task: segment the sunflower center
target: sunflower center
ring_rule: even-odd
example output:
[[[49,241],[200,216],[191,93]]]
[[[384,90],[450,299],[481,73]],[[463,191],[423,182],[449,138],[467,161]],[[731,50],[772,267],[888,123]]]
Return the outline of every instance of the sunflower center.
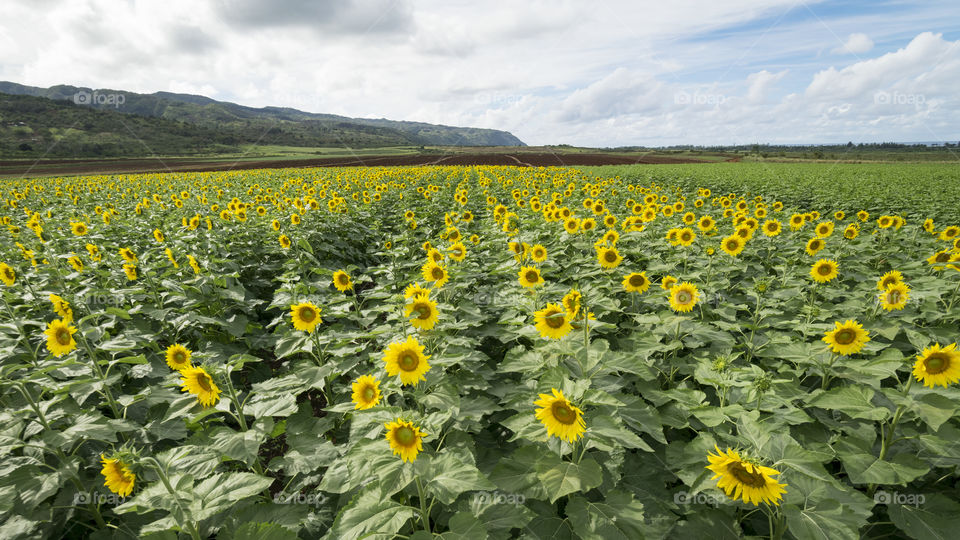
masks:
[[[727,470],[738,482],[752,488],[760,488],[765,486],[766,482],[762,474],[754,470],[754,472],[750,472],[740,463],[735,462],[728,465]]]
[[[443,271],[440,267],[436,267],[432,269],[431,274],[434,279],[434,280],[438,280],[442,278],[443,276]]]
[[[13,280],[15,276],[12,270],[8,268],[6,269],[5,270],[5,274],[7,278],[8,279]]]
[[[428,305],[420,304],[416,306],[415,310],[417,314],[417,318],[423,320],[428,319],[431,314],[431,310]]]
[[[419,358],[414,354],[410,352],[405,352],[399,359],[398,363],[400,368],[406,371],[414,371],[417,367],[419,363]]]
[[[680,304],[686,304],[690,302],[692,298],[692,296],[689,292],[685,291],[679,291],[675,297],[676,302]]]
[[[933,353],[924,360],[924,366],[927,373],[936,375],[945,371],[950,368],[950,358],[946,355],[939,353]]]
[[[817,273],[822,276],[826,276],[831,274],[832,273],[832,269],[830,265],[828,265],[824,264],[817,267]]]
[[[365,401],[371,401],[375,398],[376,392],[372,387],[368,386],[363,389],[362,396]]]
[[[564,322],[564,318],[560,316],[560,312],[556,311],[553,311],[546,314],[545,320],[546,324],[551,328],[557,329],[563,326]]]
[[[843,345],[849,345],[855,340],[856,336],[855,332],[849,329],[844,329],[836,333],[834,337],[837,343]]]
[[[212,392],[211,381],[209,376],[203,373],[199,373],[196,377],[196,382],[199,387],[203,390],[207,392]]]
[[[566,425],[572,425],[576,420],[576,414],[567,404],[558,401],[553,403],[551,408],[553,417],[559,422]]]
[[[315,319],[316,315],[315,311],[309,307],[302,307],[299,312],[300,317],[303,321],[308,323],[313,321]]]
[[[612,251],[608,251],[604,253],[604,258],[606,262],[615,262],[617,258],[617,254]]]
[[[537,282],[539,277],[538,273],[534,271],[528,271],[525,275],[525,279],[529,282]]]
[[[186,355],[181,351],[177,351],[173,354],[173,358],[174,362],[178,364],[183,363],[186,361]]]
[[[738,245],[739,245],[737,241],[731,240],[732,241],[728,241],[726,245],[728,249],[733,250],[737,249]]]
[[[642,275],[635,275],[630,277],[629,282],[631,286],[635,287],[639,287],[645,284],[646,280]]]
[[[950,257],[951,257],[949,253],[945,252],[944,252],[937,254],[936,261],[937,262],[945,262],[949,261]]]
[[[404,426],[397,429],[395,433],[395,438],[398,443],[404,446],[412,446],[416,439],[416,434],[412,428]]]
[[[900,302],[901,298],[901,293],[897,290],[889,290],[887,298],[888,303],[892,304],[896,304]]]
[[[340,275],[339,277],[338,275],[338,280],[341,285],[347,285],[349,281],[349,277],[345,275]]]
[[[686,242],[690,241],[691,238],[689,233],[683,233],[680,238],[681,238],[682,241]]]
[[[65,346],[69,344],[71,340],[71,336],[69,331],[64,328],[59,328],[56,333],[56,339],[59,345]]]
[[[884,279],[882,283],[883,286],[886,287],[897,283],[897,279],[892,277],[887,277],[889,278]]]

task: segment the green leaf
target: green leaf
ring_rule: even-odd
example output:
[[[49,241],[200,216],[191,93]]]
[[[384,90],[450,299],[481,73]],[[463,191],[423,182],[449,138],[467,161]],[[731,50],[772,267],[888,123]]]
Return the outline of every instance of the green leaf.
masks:
[[[446,452],[423,460],[418,459],[415,463],[417,470],[426,482],[425,488],[441,502],[448,505],[453,503],[461,493],[466,491],[491,490],[496,487],[472,464],[465,461],[462,457],[450,452]]]
[[[359,493],[339,514],[329,532],[328,538],[348,538],[391,539],[410,518],[414,517],[417,513],[415,509],[381,497],[380,492],[375,486],[370,486]]]
[[[193,490],[194,494],[189,510],[195,520],[203,520],[224,511],[228,510],[238,501],[261,493],[273,483],[273,479],[251,473],[240,472],[236,473],[220,473],[206,479],[197,485]]]
[[[837,440],[833,446],[842,462],[851,482],[858,484],[904,485],[929,472],[929,466],[914,455],[905,453],[898,453],[894,454],[891,461],[880,460],[870,453],[870,444],[862,440],[850,437]]]
[[[859,529],[867,523],[866,517],[850,512],[836,500],[829,499],[820,502],[817,506],[801,508],[794,505],[786,505],[782,507],[787,519],[787,525],[789,532],[799,540],[856,540],[860,538]]]
[[[582,538],[595,538],[631,540],[644,538],[644,526],[643,505],[633,499],[633,495],[618,491],[611,491],[603,502],[591,502],[581,496],[572,497],[566,508],[566,512],[572,524],[573,530]]]
[[[585,492],[599,486],[602,482],[602,471],[598,463],[592,459],[588,458],[577,464],[563,461],[537,473],[538,477],[546,490],[551,503],[568,494],[581,491]]]
[[[958,406],[955,401],[942,395],[930,392],[924,392],[914,397],[914,401],[911,404],[911,410],[927,423],[933,431],[939,430],[940,426],[953,417],[956,413]]]
[[[886,419],[890,413],[886,408],[879,407],[871,402],[875,392],[872,388],[854,385],[835,388],[817,395],[808,401],[808,405],[830,410],[837,410],[853,418],[877,421]]]
[[[451,517],[448,525],[450,530],[440,536],[445,540],[487,540],[487,529],[485,525],[473,515],[467,512],[458,512]]]
[[[960,529],[960,504],[939,493],[912,494],[919,504],[913,505],[908,505],[893,503],[888,505],[887,510],[891,520],[899,528],[913,538],[920,540],[953,540]]]

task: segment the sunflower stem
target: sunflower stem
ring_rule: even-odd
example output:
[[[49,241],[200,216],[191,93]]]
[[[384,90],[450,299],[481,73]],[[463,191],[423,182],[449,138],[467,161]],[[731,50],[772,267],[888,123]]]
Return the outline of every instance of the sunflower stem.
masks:
[[[429,511],[423,487],[419,475],[416,478],[416,484],[418,492],[418,496],[420,507],[421,519],[425,531],[432,533],[429,520]]]
[[[905,405],[901,403],[896,410],[889,424],[881,423],[880,427],[881,441],[881,448],[878,460],[882,461],[886,455],[895,440],[893,438],[896,427],[906,409]],[[908,395],[911,387],[914,380],[912,376],[908,375],[908,380],[903,389],[902,394],[905,399]],[[872,496],[878,484],[870,484],[868,487],[868,495]]]
[[[115,418],[120,420],[121,416],[117,404],[107,384],[106,376],[100,366],[96,356],[93,351],[82,330],[76,332],[80,337],[80,339],[91,360],[94,371],[103,383],[103,388],[102,393],[107,400],[110,408]]]
[[[175,513],[174,517],[182,529],[186,530],[191,536],[192,540],[202,540],[195,522],[186,522],[186,513],[182,506],[179,498],[170,483],[166,471],[155,457],[151,456],[145,459],[151,463],[168,492],[173,498],[179,512]]]

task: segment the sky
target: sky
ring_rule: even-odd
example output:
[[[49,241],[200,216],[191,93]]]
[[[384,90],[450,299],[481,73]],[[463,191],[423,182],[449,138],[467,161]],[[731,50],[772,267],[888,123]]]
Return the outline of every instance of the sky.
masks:
[[[285,106],[313,112],[508,130],[528,144],[569,144],[593,147],[909,141],[960,141],[960,2],[889,0],[828,1],[760,0],[693,1],[537,0],[209,0],[4,0],[0,6],[0,80],[45,87],[60,84],[148,93],[159,91],[192,93],[251,106]]]

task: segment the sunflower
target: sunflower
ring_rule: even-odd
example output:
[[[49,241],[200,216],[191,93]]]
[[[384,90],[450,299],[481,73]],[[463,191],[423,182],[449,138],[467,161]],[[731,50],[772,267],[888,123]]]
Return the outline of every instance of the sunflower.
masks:
[[[698,222],[697,226],[700,231],[705,233],[711,231],[715,226],[715,220],[710,216],[702,216]]]
[[[822,340],[831,347],[832,352],[842,355],[851,355],[859,352],[870,339],[868,332],[863,329],[862,325],[854,320],[847,320],[845,323],[835,322],[835,329],[826,332]]]
[[[539,399],[534,401],[534,405],[538,408],[535,413],[536,417],[546,428],[549,436],[554,436],[571,443],[581,438],[586,429],[582,411],[565,398],[562,392],[552,387],[551,394],[539,394]]]
[[[810,272],[811,277],[818,283],[826,283],[832,280],[838,276],[838,265],[835,261],[828,259],[820,259],[812,265]]]
[[[943,264],[951,261],[952,255],[950,250],[943,250],[938,252],[926,259],[929,264],[934,266],[934,270],[938,271],[944,268]]]
[[[463,260],[466,256],[466,248],[463,243],[458,241],[449,247],[448,250],[450,253],[449,257],[453,260],[458,262]]]
[[[332,281],[335,287],[341,292],[345,292],[353,289],[353,284],[350,275],[346,272],[342,270],[337,270],[339,271],[334,272]]]
[[[201,271],[199,264],[195,257],[191,255],[188,255],[188,261],[195,274],[199,275]]]
[[[405,288],[404,297],[408,299],[412,297],[428,297],[430,293],[430,289],[420,286],[419,283],[412,283]]]
[[[545,282],[540,273],[539,269],[533,267],[523,266],[518,273],[518,280],[521,285],[528,288],[536,287],[541,285]]]
[[[84,265],[81,259],[75,255],[71,255],[68,259],[68,262],[71,266],[77,272],[82,272],[84,268]]]
[[[125,497],[131,493],[133,489],[136,477],[134,473],[130,469],[129,465],[118,459],[108,459],[101,453],[101,458],[102,468],[101,473],[105,479],[104,484],[111,492],[115,493],[121,497]]]
[[[891,285],[883,292],[879,296],[882,308],[888,311],[897,310],[902,310],[909,299],[910,288],[903,282]]]
[[[850,240],[854,239],[858,236],[860,231],[859,227],[852,223],[845,228],[844,233],[844,238]]]
[[[202,406],[207,407],[214,405],[219,399],[220,390],[211,377],[202,367],[187,368],[180,372],[182,377],[181,382],[182,392],[188,392],[197,396],[198,400]]]
[[[283,249],[288,249],[290,248],[292,244],[291,240],[287,235],[283,234],[281,234],[278,238],[278,240],[280,244]]]
[[[679,312],[690,312],[696,304],[699,298],[699,292],[696,286],[687,282],[683,282],[671,287],[669,294],[669,302],[672,310]]]
[[[660,285],[662,289],[667,291],[671,290],[673,286],[677,283],[678,279],[672,276],[668,275],[661,279],[662,280]]]
[[[83,222],[71,222],[70,225],[71,225],[72,233],[77,236],[82,236],[88,234],[88,229],[87,225]]]
[[[72,336],[77,330],[66,321],[57,319],[50,322],[44,333],[47,337],[47,349],[55,356],[59,358],[76,348],[76,343]]]
[[[541,244],[537,244],[532,247],[530,251],[530,255],[533,261],[539,263],[543,263],[547,258],[547,251],[545,247]]]
[[[957,342],[942,348],[938,343],[930,347],[925,348],[914,365],[913,374],[917,380],[923,382],[925,386],[932,388],[936,385],[946,386],[960,381],[960,351],[957,351]]]
[[[764,235],[770,237],[774,237],[780,234],[782,229],[782,225],[780,221],[776,220],[768,220],[764,222],[762,230]]]
[[[430,330],[435,326],[438,320],[438,315],[437,304],[429,299],[427,296],[416,296],[411,303],[406,306],[405,315],[408,319],[412,317],[411,324],[416,328],[422,330]]]
[[[570,317],[576,317],[580,311],[582,295],[577,289],[571,289],[562,299],[562,304],[565,310]]]
[[[132,252],[129,248],[121,248],[119,251],[120,254],[127,263],[137,263],[137,258],[136,254]]]
[[[550,303],[549,302],[545,308],[534,313],[535,321],[535,327],[543,338],[560,339],[569,333],[573,328],[570,322],[573,315],[561,305]]]
[[[449,279],[449,275],[446,270],[445,267],[434,262],[430,261],[422,267],[422,277],[427,281],[434,282],[434,287],[438,288],[443,286]]]
[[[623,259],[616,247],[599,247],[597,250],[597,256],[600,266],[606,269],[612,269],[617,267]]]
[[[381,398],[381,393],[379,387],[380,382],[376,377],[365,375],[358,378],[352,385],[352,400],[355,404],[355,409],[362,410],[368,409],[377,405]]]
[[[793,214],[790,219],[790,225],[792,230],[796,231],[803,227],[806,221],[803,214]]]
[[[631,273],[625,276],[622,282],[622,285],[627,292],[644,293],[650,286],[650,282],[644,271],[639,273]]]
[[[154,229],[153,234],[153,235],[155,239],[158,243],[163,243],[165,239],[164,234],[159,229]]]
[[[862,222],[866,222],[869,218],[869,213],[865,211],[861,210],[862,211],[857,212],[857,218]]]
[[[427,361],[431,356],[423,354],[424,347],[411,335],[405,342],[395,342],[390,344],[384,352],[383,360],[386,365],[386,372],[391,376],[400,375],[402,385],[411,385],[425,379],[424,374],[432,368]]]
[[[721,249],[729,255],[734,257],[740,254],[743,250],[746,242],[738,235],[734,234],[726,237],[721,242]]]
[[[893,270],[886,273],[878,280],[876,285],[878,290],[884,291],[891,286],[903,282],[903,277],[902,273],[896,270]]]
[[[834,224],[831,220],[819,223],[814,230],[818,237],[822,238],[826,238],[832,235],[834,230]]]
[[[940,234],[938,238],[942,241],[948,241],[960,236],[960,227],[954,225],[946,227]]]
[[[725,453],[715,446],[716,454],[708,453],[708,459],[711,464],[705,467],[715,473],[711,479],[719,478],[718,487],[734,500],[739,499],[747,503],[751,503],[757,506],[762,502],[779,506],[780,501],[787,485],[779,483],[772,477],[781,474],[774,469],[757,464],[741,457],[739,453],[728,448]]]
[[[571,217],[564,221],[564,230],[569,234],[573,234],[577,233],[580,227],[579,220]]]
[[[7,287],[12,286],[15,282],[16,278],[16,274],[12,267],[5,263],[0,263],[0,278]]]
[[[49,300],[53,306],[54,312],[62,318],[64,323],[69,324],[73,319],[73,313],[69,303],[61,297],[55,294],[49,294]]]
[[[182,371],[193,367],[191,361],[192,352],[181,344],[173,344],[168,347],[166,351],[166,362],[169,367],[177,371]]]
[[[696,238],[695,232],[689,227],[684,227],[686,228],[679,229],[677,233],[676,240],[679,245],[686,247],[692,245],[692,244]]]
[[[317,325],[323,323],[320,315],[321,309],[315,305],[309,302],[303,302],[303,303],[291,305],[291,318],[295,329],[312,333]]]
[[[405,462],[413,462],[416,458],[418,453],[423,450],[422,443],[422,439],[428,434],[422,430],[411,422],[406,422],[399,418],[394,422],[386,423],[385,427],[387,431],[386,437],[394,454],[400,455],[401,459]]]

